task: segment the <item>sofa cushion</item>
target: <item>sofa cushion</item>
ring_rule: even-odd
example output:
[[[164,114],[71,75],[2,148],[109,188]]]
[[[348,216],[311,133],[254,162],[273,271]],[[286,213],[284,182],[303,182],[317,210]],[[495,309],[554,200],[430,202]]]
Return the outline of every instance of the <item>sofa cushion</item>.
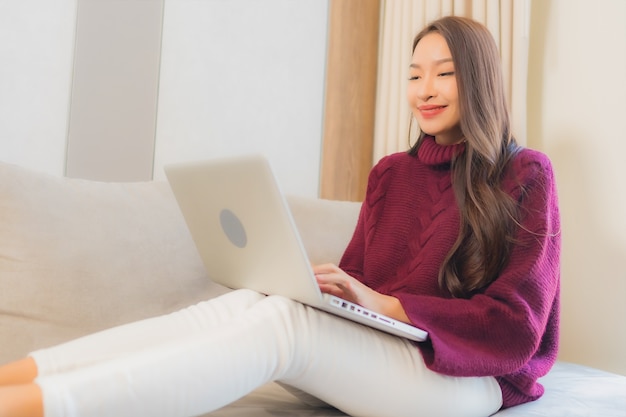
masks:
[[[0,295],[0,363],[20,357],[34,350],[119,324],[170,312],[222,293],[228,289],[210,282],[167,182],[105,183],[52,176],[0,162]],[[340,203],[301,197],[289,197],[306,248],[315,262],[337,262],[352,232],[358,212],[358,203],[336,206]]]

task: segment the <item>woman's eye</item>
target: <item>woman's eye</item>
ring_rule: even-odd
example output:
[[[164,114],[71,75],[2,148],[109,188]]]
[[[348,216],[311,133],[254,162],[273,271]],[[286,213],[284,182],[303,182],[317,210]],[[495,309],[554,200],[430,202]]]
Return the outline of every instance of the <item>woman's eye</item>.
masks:
[[[417,76],[410,76],[409,79],[410,81],[415,80],[417,80],[421,77]]]
[[[440,76],[450,76],[454,75],[454,72],[450,71],[452,72],[445,72],[438,75]]]

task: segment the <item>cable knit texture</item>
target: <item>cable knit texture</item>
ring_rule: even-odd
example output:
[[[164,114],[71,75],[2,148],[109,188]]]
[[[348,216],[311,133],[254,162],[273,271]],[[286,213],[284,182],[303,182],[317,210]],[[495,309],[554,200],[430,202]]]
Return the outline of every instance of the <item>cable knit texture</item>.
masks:
[[[464,151],[464,144],[445,146],[437,145],[433,138],[426,138],[415,157],[405,153],[396,153],[383,158],[371,171],[366,196],[353,237],[345,252],[340,264],[343,269],[379,292],[397,297],[412,322],[430,333],[429,341],[417,344],[428,367],[434,371],[453,376],[495,376],[502,389],[504,408],[537,399],[545,392],[536,379],[546,374],[555,362],[558,348],[560,255],[560,225],[557,196],[551,163],[544,154],[528,149],[521,150],[510,163],[502,183],[503,189],[519,203],[521,217],[509,263],[494,282],[468,299],[452,298],[449,292],[438,286],[438,270],[459,234],[459,213],[451,183],[450,161],[454,155]]]

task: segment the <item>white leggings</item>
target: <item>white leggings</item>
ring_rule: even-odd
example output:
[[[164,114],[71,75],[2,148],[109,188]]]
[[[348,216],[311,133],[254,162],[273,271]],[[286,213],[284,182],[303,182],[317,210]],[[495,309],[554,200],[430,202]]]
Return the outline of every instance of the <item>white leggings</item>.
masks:
[[[197,416],[229,404],[268,382],[277,381],[303,391],[355,417],[475,416],[485,417],[497,411],[502,403],[501,390],[493,377],[467,378],[450,377],[435,373],[426,368],[419,350],[410,342],[331,315],[279,296],[266,296],[247,290],[238,290],[171,314],[114,328],[51,348],[30,353],[38,365],[39,375],[36,381],[42,389],[46,417]]]

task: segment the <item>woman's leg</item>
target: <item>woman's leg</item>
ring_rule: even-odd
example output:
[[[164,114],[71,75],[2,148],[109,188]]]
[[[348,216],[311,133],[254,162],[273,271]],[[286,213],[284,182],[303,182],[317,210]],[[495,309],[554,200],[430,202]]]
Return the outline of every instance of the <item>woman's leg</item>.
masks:
[[[241,290],[229,293],[217,298],[195,305],[165,316],[145,320],[117,327],[87,336],[50,348],[34,352],[29,356],[20,360],[0,366],[0,417],[26,417],[43,416],[43,397],[39,385],[32,383],[37,377],[80,368],[146,349],[174,339],[194,338],[197,334],[209,331],[213,327],[229,320],[266,296],[251,291]],[[39,372],[39,368],[43,368],[43,372]]]
[[[222,325],[196,337],[175,341],[72,371],[41,377],[36,380],[42,390],[46,417],[67,416],[131,416],[144,415],[169,417],[198,415],[214,410],[232,402],[268,382],[294,371],[294,344],[298,338],[296,333],[307,333],[307,316],[312,310],[296,302],[279,297],[264,297],[248,309]],[[306,343],[297,349],[308,349]],[[305,365],[301,360],[297,365]]]
[[[421,353],[412,342],[328,314],[320,313],[309,318],[309,337],[300,341],[310,345],[309,358],[299,355],[306,350],[295,349],[294,354],[306,363],[293,369],[303,369],[299,374],[281,377],[281,383],[290,385],[311,395],[355,417],[414,417],[418,416],[441,417],[486,417],[496,412],[502,406],[501,389],[493,377],[477,378],[448,377],[431,371],[425,366]]]
[[[108,360],[174,340],[192,337],[209,332],[211,328],[229,320],[265,296],[253,291],[245,290],[237,290],[169,314],[119,326],[86,336],[54,347],[32,352],[29,356],[33,357],[37,365],[38,375],[47,375],[83,367]]]
[[[212,327],[228,320],[253,304],[264,296],[252,291],[240,290],[231,292],[211,300],[203,302],[170,314],[120,326],[79,338],[53,347],[32,352],[29,356],[20,360],[0,366],[0,386],[32,382],[39,375],[47,375],[79,368],[154,346],[167,341],[189,337],[209,331]]]
[[[319,311],[284,298],[272,296],[264,298],[222,326],[213,328],[211,332],[75,371],[38,379],[43,392],[46,417],[67,416],[130,416],[143,415],[172,417],[199,415],[219,408],[234,401],[267,382],[277,380],[303,390],[356,417],[413,417],[419,415],[454,417],[485,417],[497,411],[501,404],[500,389],[493,378],[452,378],[433,373],[427,369],[417,348],[409,342]]]

